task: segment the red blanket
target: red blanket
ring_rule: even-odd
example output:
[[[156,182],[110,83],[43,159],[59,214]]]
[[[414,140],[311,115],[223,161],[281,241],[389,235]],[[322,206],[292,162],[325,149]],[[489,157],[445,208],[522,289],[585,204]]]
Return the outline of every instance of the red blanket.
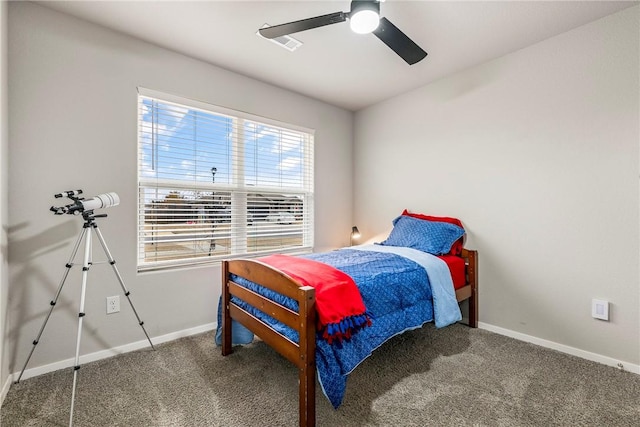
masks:
[[[349,339],[353,333],[371,324],[370,320],[358,289],[351,277],[329,265],[313,260],[278,254],[265,257],[258,259],[262,262],[276,268],[288,275],[302,286],[310,286],[315,288],[316,308],[318,315],[318,329],[325,340],[331,344],[333,340]]]

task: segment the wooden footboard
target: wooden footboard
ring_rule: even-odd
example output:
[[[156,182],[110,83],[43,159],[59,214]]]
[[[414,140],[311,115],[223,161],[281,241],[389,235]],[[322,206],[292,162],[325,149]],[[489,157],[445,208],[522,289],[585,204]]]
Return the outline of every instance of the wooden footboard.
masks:
[[[223,305],[222,328],[223,333],[222,346],[222,354],[226,356],[232,352],[232,336],[231,321],[232,317],[253,332],[269,345],[298,367],[299,371],[299,408],[300,426],[315,426],[315,327],[316,321],[315,298],[315,288],[307,286],[301,287],[287,275],[255,260],[230,260],[222,263],[223,283],[222,295]],[[298,331],[299,337],[299,344],[290,340],[242,308],[231,301],[231,296],[235,296],[277,320]],[[239,276],[298,301],[299,308],[298,313],[292,310],[237,284],[230,279],[230,273]]]
[[[304,427],[315,427],[315,392],[316,370],[315,365],[316,331],[315,289],[307,286],[301,287],[289,276],[271,267],[256,260],[231,260],[222,262],[222,302],[223,306],[222,327],[223,334],[222,345],[222,354],[226,356],[232,352],[232,318],[253,332],[265,342],[298,367],[299,373],[299,426]],[[477,275],[477,251],[463,249],[462,256],[465,260],[467,284],[455,292],[458,301],[468,300],[469,308],[469,326],[477,327],[478,318]],[[293,299],[298,301],[299,310],[295,312],[234,282],[229,275],[237,275]],[[232,296],[236,297],[297,331],[299,335],[299,344],[290,340],[230,300]]]

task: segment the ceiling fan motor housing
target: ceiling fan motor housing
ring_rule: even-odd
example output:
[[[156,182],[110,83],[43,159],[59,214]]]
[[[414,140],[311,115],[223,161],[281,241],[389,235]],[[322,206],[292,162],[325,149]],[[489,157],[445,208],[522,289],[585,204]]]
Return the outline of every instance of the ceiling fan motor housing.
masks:
[[[380,3],[376,0],[352,0],[351,5],[350,16],[362,10],[370,10],[376,12],[379,16],[380,12]]]

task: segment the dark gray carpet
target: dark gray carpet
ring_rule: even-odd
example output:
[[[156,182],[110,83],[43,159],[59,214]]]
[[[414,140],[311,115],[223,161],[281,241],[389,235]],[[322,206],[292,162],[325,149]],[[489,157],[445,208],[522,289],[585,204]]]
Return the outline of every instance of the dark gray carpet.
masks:
[[[387,342],[351,374],[343,406],[334,411],[318,386],[317,405],[317,426],[640,426],[640,376],[481,330],[455,325],[439,330],[428,324],[422,329],[408,332]],[[298,424],[297,370],[287,361],[261,342],[237,348],[231,356],[223,357],[213,343],[213,333],[206,333],[157,346],[157,351],[146,349],[85,365],[80,369],[74,420],[76,426],[294,426]],[[20,382],[12,386],[4,402],[0,419],[2,427],[27,426],[67,426],[73,371],[66,369]]]

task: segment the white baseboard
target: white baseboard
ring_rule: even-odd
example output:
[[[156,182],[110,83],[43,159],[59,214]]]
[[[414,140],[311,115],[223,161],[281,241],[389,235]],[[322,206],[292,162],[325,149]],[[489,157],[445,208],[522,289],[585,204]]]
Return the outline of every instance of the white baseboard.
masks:
[[[80,365],[84,364],[144,348],[149,347],[149,343],[146,339],[117,347],[84,355],[80,356]],[[215,322],[155,337],[151,337],[154,346],[160,344],[181,338],[213,330],[218,326]],[[41,375],[58,370],[68,368],[74,366],[75,358],[70,358],[61,361],[25,370],[22,376],[21,380]],[[9,385],[18,379],[20,373],[16,372],[9,376],[8,381]],[[2,399],[6,393],[3,387],[3,392]],[[9,387],[5,385],[8,393]]]
[[[478,327],[482,329],[519,340],[531,343],[585,359],[634,373],[640,375],[640,365],[614,359],[607,356],[601,355],[554,342],[492,325],[478,321]]]
[[[5,383],[0,391],[0,407],[1,407],[8,392],[12,383],[12,377],[13,376],[9,375]]]

